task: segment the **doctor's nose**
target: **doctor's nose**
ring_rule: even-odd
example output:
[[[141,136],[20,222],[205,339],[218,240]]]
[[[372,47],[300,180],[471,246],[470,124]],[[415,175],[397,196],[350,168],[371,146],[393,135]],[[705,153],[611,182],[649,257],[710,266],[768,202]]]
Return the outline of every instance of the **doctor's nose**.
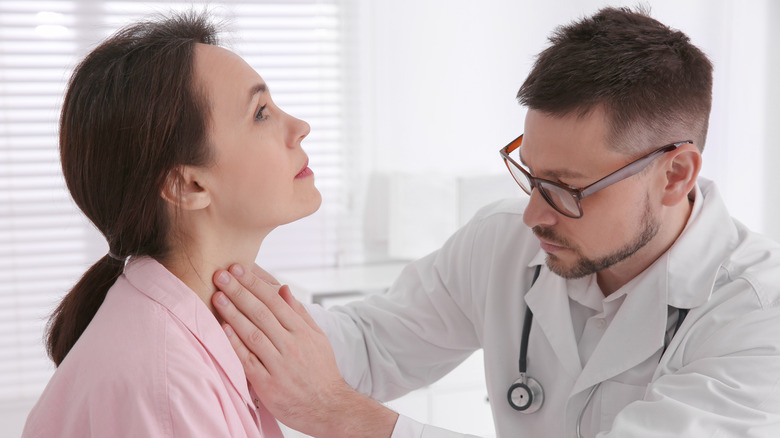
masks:
[[[531,192],[529,201],[523,215],[523,221],[530,229],[538,225],[547,226],[551,226],[557,224],[559,217],[559,213],[548,203],[537,189],[533,189]]]

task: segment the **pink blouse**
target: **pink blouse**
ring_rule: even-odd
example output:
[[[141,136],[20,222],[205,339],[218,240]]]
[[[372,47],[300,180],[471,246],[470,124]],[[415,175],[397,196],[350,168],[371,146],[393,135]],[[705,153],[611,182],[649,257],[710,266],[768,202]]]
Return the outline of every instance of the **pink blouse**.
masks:
[[[130,260],[86,330],[58,368],[28,418],[22,438],[34,437],[282,437],[278,424],[251,392],[241,364],[218,322],[199,297],[175,276],[151,257],[138,257]]]

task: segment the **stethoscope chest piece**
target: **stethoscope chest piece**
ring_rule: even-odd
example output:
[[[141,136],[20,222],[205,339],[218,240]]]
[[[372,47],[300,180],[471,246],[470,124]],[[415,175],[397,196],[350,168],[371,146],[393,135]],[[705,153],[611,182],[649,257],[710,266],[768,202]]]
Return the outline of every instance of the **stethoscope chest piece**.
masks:
[[[510,387],[507,393],[507,398],[509,403],[512,408],[522,413],[527,414],[533,413],[539,410],[543,403],[544,399],[543,390],[538,381],[526,375],[527,365],[527,351],[533,316],[531,309],[527,307],[522,330],[518,366],[520,377]],[[532,280],[532,286],[536,281],[540,273],[541,265],[537,265]]]
[[[509,404],[514,409],[520,412],[528,414],[538,411],[542,405],[544,400],[544,395],[541,385],[534,379],[526,376],[522,376],[510,386],[507,395]]]

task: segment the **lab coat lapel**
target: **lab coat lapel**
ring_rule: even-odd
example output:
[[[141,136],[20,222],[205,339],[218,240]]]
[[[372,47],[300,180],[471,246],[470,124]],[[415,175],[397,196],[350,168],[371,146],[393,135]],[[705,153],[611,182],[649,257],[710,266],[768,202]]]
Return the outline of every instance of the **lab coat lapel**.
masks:
[[[656,353],[663,347],[667,320],[667,291],[665,281],[666,275],[658,271],[666,271],[667,256],[663,256],[650,267],[624,287],[628,288],[623,302],[584,368],[582,373],[572,389],[571,396],[590,387],[627,371],[640,364]]]
[[[563,368],[575,379],[581,372],[581,365],[570,315],[569,300],[566,287],[566,280],[551,272],[544,266],[537,281],[525,296],[525,301],[532,311],[534,316],[533,322],[537,327],[532,328],[532,338],[535,329],[540,328],[555,353]],[[539,263],[544,263],[543,258]]]

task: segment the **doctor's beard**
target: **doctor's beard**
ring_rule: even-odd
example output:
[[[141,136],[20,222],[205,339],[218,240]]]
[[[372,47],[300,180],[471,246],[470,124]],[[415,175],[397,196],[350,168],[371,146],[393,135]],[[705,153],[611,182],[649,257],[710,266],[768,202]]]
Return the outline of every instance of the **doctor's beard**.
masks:
[[[660,226],[659,222],[650,209],[649,195],[645,200],[645,208],[642,217],[642,222],[634,238],[625,245],[605,256],[595,259],[589,259],[582,254],[581,250],[564,238],[558,235],[550,228],[535,226],[532,230],[535,235],[574,252],[576,256],[575,262],[569,266],[565,265],[557,255],[547,253],[546,263],[549,269],[561,277],[573,279],[587,276],[608,268],[630,257],[652,240],[659,230]]]

